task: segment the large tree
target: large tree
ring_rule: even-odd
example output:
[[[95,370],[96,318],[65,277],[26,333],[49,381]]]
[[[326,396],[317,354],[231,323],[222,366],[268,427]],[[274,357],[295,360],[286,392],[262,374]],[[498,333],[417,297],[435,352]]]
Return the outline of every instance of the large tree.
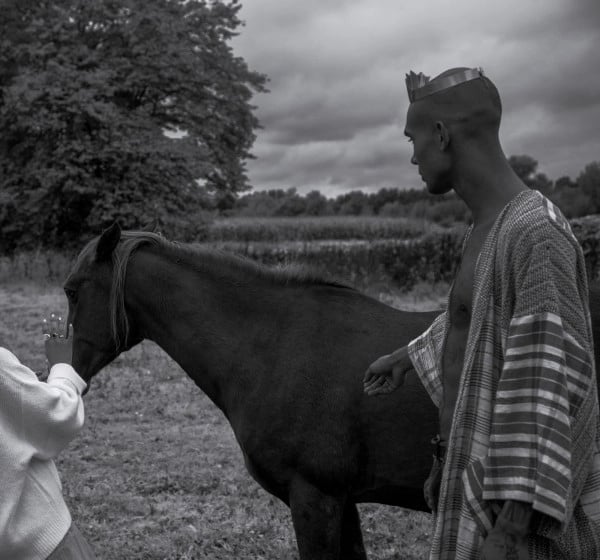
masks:
[[[244,60],[234,55],[229,43],[241,25],[238,0],[0,0],[0,205],[0,242],[5,250],[38,243],[60,244],[94,233],[117,218],[127,227],[136,227],[157,219],[166,228],[192,220],[207,196],[223,197],[248,188],[245,166],[258,124],[250,103],[253,92],[264,91],[265,76],[249,70]]]

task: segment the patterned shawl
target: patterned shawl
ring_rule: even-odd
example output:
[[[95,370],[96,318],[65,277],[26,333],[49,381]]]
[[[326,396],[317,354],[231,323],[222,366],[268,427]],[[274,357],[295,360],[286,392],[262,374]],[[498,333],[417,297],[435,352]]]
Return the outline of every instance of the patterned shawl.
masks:
[[[497,219],[484,244],[476,266],[472,319],[439,497],[439,509],[435,516],[431,559],[476,560],[481,546],[504,500],[519,500],[532,504],[534,511],[533,532],[528,541],[532,559],[600,559],[600,425],[585,263],[581,249],[560,211],[537,191],[523,191],[508,204]],[[448,324],[448,313],[442,313],[425,333],[410,343],[409,353],[419,376],[437,407],[442,399],[441,360]]]

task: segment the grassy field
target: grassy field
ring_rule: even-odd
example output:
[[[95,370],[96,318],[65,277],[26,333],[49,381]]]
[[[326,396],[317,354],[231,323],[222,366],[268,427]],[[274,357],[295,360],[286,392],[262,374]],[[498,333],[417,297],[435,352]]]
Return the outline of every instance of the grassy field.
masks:
[[[62,477],[65,496],[74,518],[93,546],[100,560],[130,560],[255,559],[274,560],[298,558],[288,509],[258,486],[247,473],[233,434],[224,416],[165,354],[151,343],[143,343],[119,359],[95,378],[86,399],[86,424],[81,434],[63,453],[57,462]],[[0,286],[0,344],[9,348],[33,369],[42,369],[44,365],[40,320],[52,311],[65,309],[66,302],[59,288],[53,284],[3,282]],[[425,559],[428,547],[430,523],[429,516],[396,508],[368,504],[360,507],[366,545],[370,560]],[[386,302],[406,309],[437,308],[443,301],[446,288],[421,285],[410,293],[399,296],[390,292],[380,292]]]

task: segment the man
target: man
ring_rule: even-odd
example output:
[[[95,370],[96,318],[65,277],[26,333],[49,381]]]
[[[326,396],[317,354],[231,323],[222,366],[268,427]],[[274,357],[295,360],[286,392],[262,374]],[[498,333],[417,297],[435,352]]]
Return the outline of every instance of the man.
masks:
[[[464,241],[461,261],[446,309],[425,333],[405,347],[375,361],[365,373],[364,388],[368,395],[388,393],[401,385],[407,372],[415,370],[439,410],[440,429],[432,472],[425,486],[426,497],[434,512],[435,526],[430,557],[434,559],[600,559],[600,437],[598,404],[585,266],[581,250],[560,210],[538,192],[527,189],[509,166],[498,138],[502,104],[496,88],[480,69],[451,69],[430,80],[422,74],[406,76],[410,101],[405,132],[415,148],[412,159],[431,194],[443,194],[453,189],[471,210],[473,221]]]
[[[0,347],[0,560],[93,560],[94,554],[74,523],[63,498],[61,484],[53,460],[81,429],[84,419],[84,410],[81,396],[86,384],[71,367],[72,339],[67,331],[66,336],[48,332],[45,345],[50,371],[46,382],[39,381],[35,373],[25,366],[7,349]]]

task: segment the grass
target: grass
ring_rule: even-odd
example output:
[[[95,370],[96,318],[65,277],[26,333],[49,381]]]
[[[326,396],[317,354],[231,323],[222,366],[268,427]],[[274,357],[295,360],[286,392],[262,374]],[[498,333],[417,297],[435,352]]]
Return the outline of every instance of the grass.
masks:
[[[74,518],[92,545],[100,560],[171,560],[220,559],[259,560],[298,559],[289,510],[255,483],[244,468],[242,456],[229,425],[221,413],[168,356],[153,344],[145,342],[119,358],[96,377],[85,400],[87,425],[57,460],[66,499]],[[8,347],[33,369],[42,369],[44,365],[40,319],[55,310],[64,310],[66,303],[60,289],[54,284],[3,282],[0,286],[0,345]],[[428,550],[430,522],[428,515],[385,506],[367,504],[360,507],[365,543],[371,560],[424,559]],[[432,287],[422,284],[410,293],[399,296],[380,286],[372,286],[370,291],[391,304],[406,308],[438,307],[445,297],[446,285]]]

